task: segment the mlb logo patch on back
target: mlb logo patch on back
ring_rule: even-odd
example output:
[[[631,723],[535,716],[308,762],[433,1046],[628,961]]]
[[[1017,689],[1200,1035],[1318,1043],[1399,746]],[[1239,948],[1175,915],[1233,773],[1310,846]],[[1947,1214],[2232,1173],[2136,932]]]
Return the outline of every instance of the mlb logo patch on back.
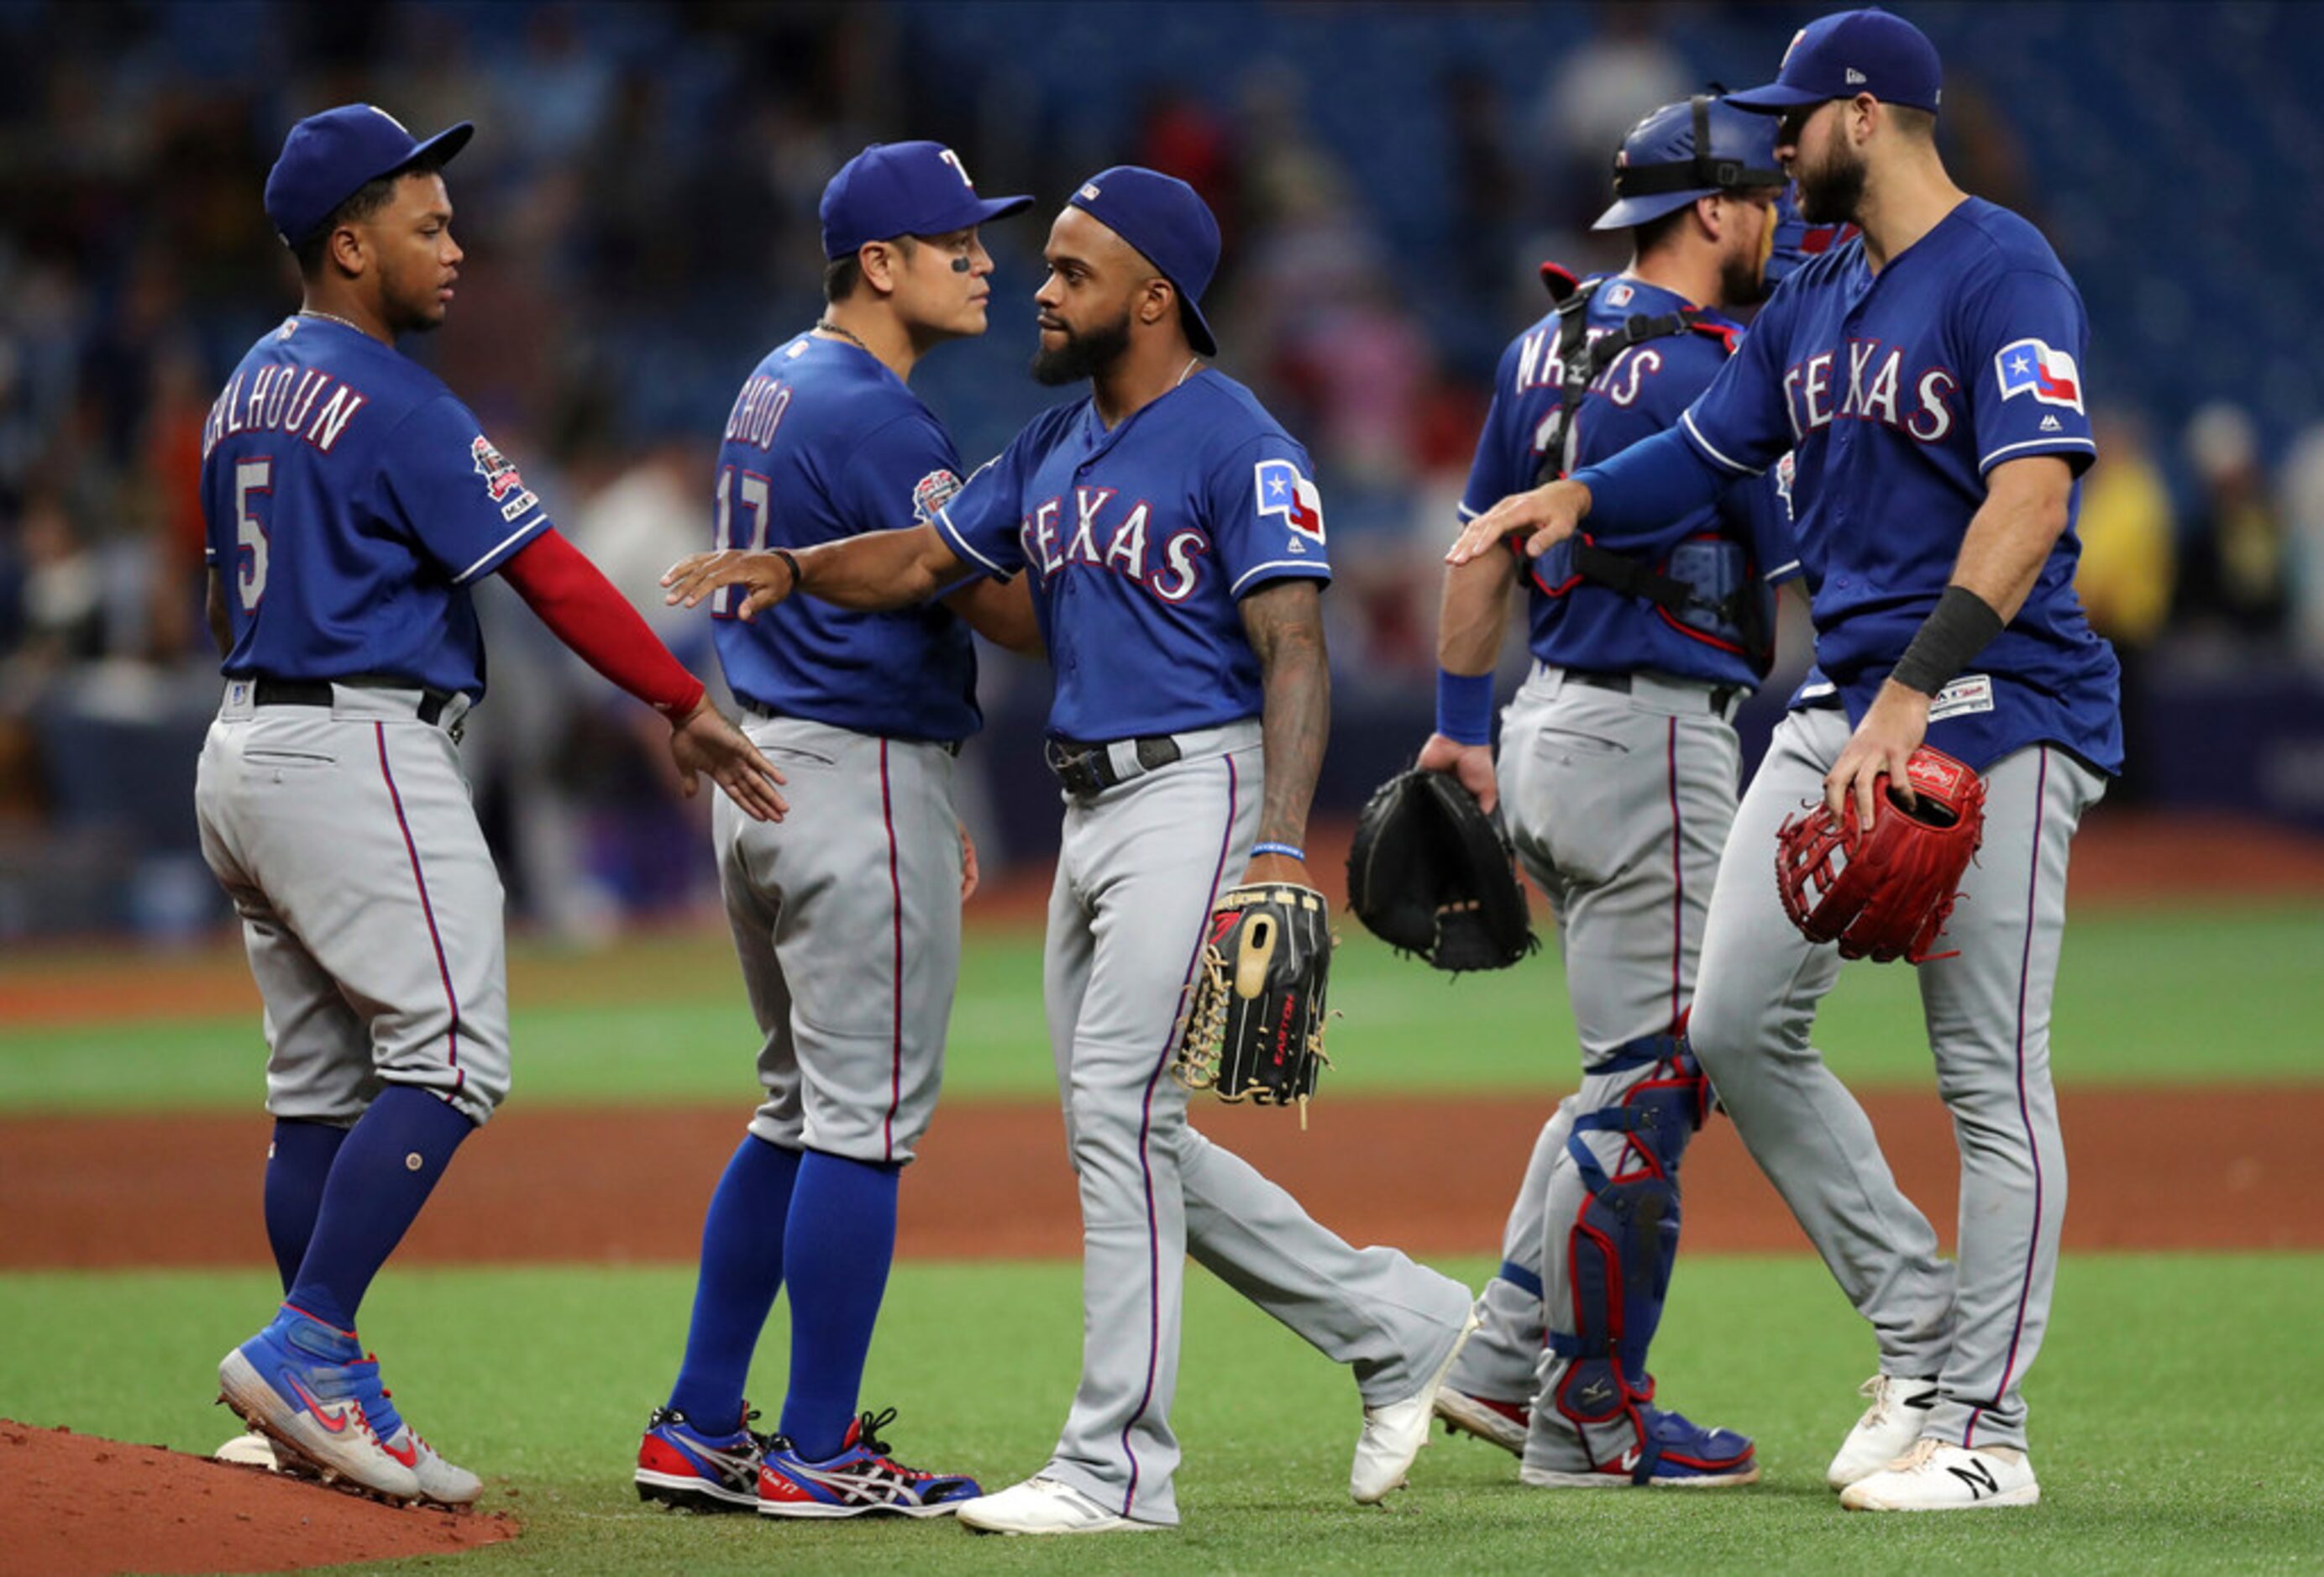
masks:
[[[2070,353],[2053,348],[2039,338],[2024,338],[2011,343],[1997,354],[1996,364],[1999,390],[2005,400],[2030,392],[2037,401],[2083,411],[2078,366]]]
[[[1294,551],[1301,551],[1297,538],[1303,536],[1321,544],[1325,534],[1319,492],[1289,459],[1270,459],[1258,462],[1255,467],[1255,490],[1259,513],[1263,517],[1281,515],[1296,534],[1291,544]]]

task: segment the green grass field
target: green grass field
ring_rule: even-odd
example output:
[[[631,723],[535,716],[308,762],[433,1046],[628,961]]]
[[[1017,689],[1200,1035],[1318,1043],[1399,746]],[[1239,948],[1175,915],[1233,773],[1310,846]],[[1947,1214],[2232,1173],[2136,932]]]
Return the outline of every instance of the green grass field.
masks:
[[[2055,1015],[2053,1057],[2060,1080],[2080,1084],[2270,1082],[2324,1078],[2324,1056],[2313,1034],[2287,1035],[2286,1027],[2324,1024],[2324,906],[2112,912],[2077,918],[2068,938]],[[518,1102],[722,1101],[750,1092],[755,1037],[724,934],[706,932],[626,944],[609,954],[575,957],[520,946],[511,981]],[[1572,1052],[1562,970],[1553,954],[1519,969],[1453,980],[1400,959],[1346,918],[1333,978],[1333,1089],[1487,1091],[1569,1080]],[[0,1110],[246,1108],[259,1098],[262,1050],[255,1011],[168,1022],[0,1030]],[[946,1095],[1049,1096],[1054,1086],[1040,1007],[1038,938],[1013,927],[971,931],[953,1023]],[[1855,1084],[1925,1084],[1931,1079],[1911,972],[1865,965],[1847,971],[1820,1019],[1818,1039],[1836,1070]],[[36,971],[64,980],[119,964],[47,958],[0,965],[0,982]],[[217,968],[239,972],[239,957],[220,954]]]
[[[527,1525],[521,1540],[462,1558],[476,1572],[752,1572],[769,1566],[908,1565],[912,1570],[1818,1572],[2112,1572],[2324,1570],[2324,1347],[2312,1335],[2324,1296],[2324,1255],[2070,1257],[2030,1399],[2044,1504],[2034,1511],[1905,1520],[1842,1515],[1821,1484],[1823,1463],[1856,1415],[1855,1386],[1873,1366],[1870,1337],[1812,1259],[1685,1259],[1655,1359],[1665,1402],[1757,1436],[1767,1480],[1728,1494],[1577,1495],[1521,1489],[1510,1460],[1476,1443],[1439,1440],[1388,1508],[1356,1508],[1344,1491],[1359,1406],[1349,1379],[1199,1271],[1191,1276],[1181,1397],[1183,1531],[1165,1537],[1041,1544],[971,1538],[948,1524],[801,1526],[679,1517],[638,1505],[627,1480],[638,1429],[672,1378],[691,1294],[687,1269],[600,1267],[461,1272],[391,1266],[363,1314],[409,1413]],[[2053,1032],[2060,1080],[2075,1085],[2310,1082],[2324,1077],[2312,1025],[2324,1021],[2324,906],[2083,916],[2069,937]],[[206,1452],[235,1428],[209,1401],[212,1368],[274,1297],[269,1272],[0,1275],[0,1416]],[[1075,1381],[1080,1332],[1075,1265],[905,1263],[896,1270],[864,1399],[904,1409],[892,1437],[907,1460],[1009,1482],[1043,1462]],[[650,937],[585,956],[521,945],[512,971],[521,1102],[730,1101],[751,1089],[752,1033],[722,936]],[[1563,976],[1555,962],[1450,984],[1348,926],[1335,979],[1337,1088],[1539,1092],[1572,1080]],[[254,1107],[261,1093],[255,1013],[54,1028],[0,1025],[0,1114]],[[1032,937],[991,927],[973,936],[954,1021],[949,1096],[1051,1094]],[[1833,1065],[1858,1084],[1930,1083],[1909,971],[1860,967],[1848,972],[1819,1026]],[[98,1001],[116,957],[0,959],[0,982],[84,983]],[[753,1392],[773,1404],[784,1388],[779,1359],[763,1366]],[[1489,1265],[1446,1265],[1475,1284]],[[783,1353],[779,1317],[761,1352]]]
[[[2015,1573],[2317,1570],[2324,1480],[2324,1347],[2311,1339],[2324,1257],[2085,1257],[2066,1264],[2053,1327],[2030,1395],[2044,1503],[2034,1510],[1912,1519],[1844,1515],[1821,1484],[1821,1467],[1859,1407],[1852,1388],[1871,1368],[1871,1342],[1820,1266],[1798,1259],[1702,1259],[1683,1262],[1655,1364],[1666,1399],[1757,1436],[1767,1476],[1758,1487],[1714,1494],[1551,1492],[1518,1487],[1511,1459],[1476,1443],[1439,1437],[1386,1508],[1355,1508],[1344,1490],[1359,1405],[1349,1379],[1205,1275],[1191,1277],[1180,1405],[1182,1530],[1174,1535],[1047,1543],[975,1538],[945,1523],[813,1525],[674,1516],[637,1503],[627,1479],[637,1433],[673,1372],[691,1286],[685,1270],[392,1271],[365,1306],[365,1337],[384,1353],[399,1401],[434,1440],[487,1475],[486,1505],[513,1508],[527,1524],[522,1539],[461,1559],[460,1569],[491,1572],[747,1572],[770,1568],[958,1571],[1765,1572],[1962,1571]],[[269,1302],[270,1280],[251,1273],[1,1277],[0,1414],[203,1452],[235,1429],[206,1388],[210,1367]],[[908,1264],[896,1272],[865,1398],[903,1409],[892,1435],[907,1459],[1006,1482],[1041,1465],[1075,1380],[1079,1310],[1074,1267]],[[778,1397],[782,1375],[762,1365],[756,1393]],[[1444,1267],[1475,1279],[1482,1262]]]

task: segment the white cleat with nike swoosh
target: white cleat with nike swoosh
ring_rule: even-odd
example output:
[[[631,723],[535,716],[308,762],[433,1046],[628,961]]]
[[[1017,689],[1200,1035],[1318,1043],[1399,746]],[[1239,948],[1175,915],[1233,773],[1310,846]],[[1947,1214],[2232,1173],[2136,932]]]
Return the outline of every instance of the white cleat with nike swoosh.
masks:
[[[267,1327],[226,1355],[218,1367],[222,1399],[254,1430],[307,1465],[326,1481],[398,1503],[420,1499],[425,1492],[415,1469],[391,1452],[376,1434],[362,1397],[376,1388],[376,1365],[367,1360],[356,1338],[286,1305]]]

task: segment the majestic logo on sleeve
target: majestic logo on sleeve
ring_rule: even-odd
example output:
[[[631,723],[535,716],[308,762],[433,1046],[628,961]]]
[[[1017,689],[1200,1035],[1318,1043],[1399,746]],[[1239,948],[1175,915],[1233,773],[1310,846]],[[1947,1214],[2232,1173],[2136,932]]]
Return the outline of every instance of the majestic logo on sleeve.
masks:
[[[2069,408],[2080,413],[2084,410],[2078,368],[2070,353],[2054,349],[2038,338],[2023,338],[2006,346],[1997,355],[1996,366],[2000,393],[2005,400],[2027,392],[2041,403]]]
[[[493,502],[498,505],[504,521],[512,522],[537,506],[537,496],[526,488],[515,466],[504,456],[480,433],[472,440],[471,452],[475,471],[484,478],[485,490]]]
[[[1320,544],[1326,540],[1319,493],[1314,484],[1301,475],[1294,462],[1280,458],[1259,461],[1255,467],[1255,491],[1258,512],[1261,517],[1280,516],[1292,530],[1287,549],[1296,554],[1305,553],[1301,539]]]
[[[937,513],[961,491],[963,481],[949,469],[940,469],[926,475],[914,485],[912,495],[914,520],[919,524],[932,524]]]

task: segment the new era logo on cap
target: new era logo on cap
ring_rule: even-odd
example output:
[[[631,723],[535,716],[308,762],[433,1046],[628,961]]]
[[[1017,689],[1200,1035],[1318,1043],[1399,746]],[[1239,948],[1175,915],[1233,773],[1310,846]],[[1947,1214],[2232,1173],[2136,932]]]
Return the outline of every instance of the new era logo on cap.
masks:
[[[1094,183],[1087,183],[1080,188],[1078,195],[1085,200],[1095,200],[1101,197],[1101,189]]]
[[[1796,33],[1784,52],[1775,82],[1729,96],[1727,101],[1738,108],[1771,114],[1867,92],[1881,101],[1934,112],[1941,101],[1941,67],[1932,43],[1909,22],[1875,7],[1839,13],[1820,18]]]

